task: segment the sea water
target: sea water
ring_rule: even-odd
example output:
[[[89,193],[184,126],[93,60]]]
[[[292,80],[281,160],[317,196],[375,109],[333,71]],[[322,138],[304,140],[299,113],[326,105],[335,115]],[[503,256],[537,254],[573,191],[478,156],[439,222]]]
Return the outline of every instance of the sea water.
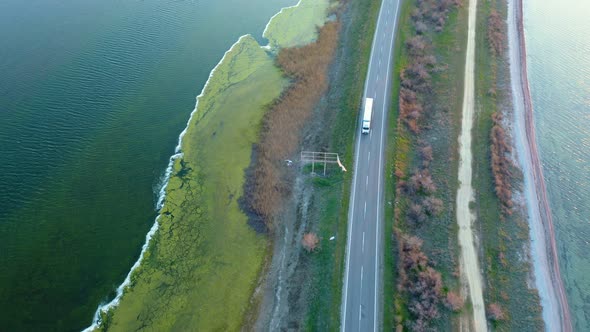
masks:
[[[139,255],[146,233],[154,222],[158,193],[165,168],[208,75],[225,51],[244,33],[260,36],[269,18],[282,7],[294,4],[294,0],[125,0],[78,1],[70,0],[2,0],[0,4],[0,295],[0,330],[13,331],[39,330],[58,331],[75,331],[88,325],[98,304],[109,300]]]
[[[524,0],[524,23],[527,48],[528,75],[533,101],[537,140],[555,227],[562,276],[566,289],[575,331],[590,331],[590,54],[590,2],[579,0]]]

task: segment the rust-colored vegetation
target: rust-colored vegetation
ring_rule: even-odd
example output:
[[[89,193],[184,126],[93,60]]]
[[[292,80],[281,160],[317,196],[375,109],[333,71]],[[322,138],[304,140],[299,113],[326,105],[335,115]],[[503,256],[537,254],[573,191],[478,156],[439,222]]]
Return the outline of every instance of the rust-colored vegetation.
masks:
[[[428,261],[427,257],[422,250],[422,240],[417,237],[409,235],[413,230],[417,230],[444,210],[444,202],[435,196],[437,192],[436,182],[429,169],[434,158],[432,146],[424,139],[426,132],[434,126],[429,121],[437,109],[435,92],[432,86],[432,75],[446,69],[439,65],[435,56],[431,36],[443,30],[449,14],[461,2],[454,0],[416,0],[416,7],[413,11],[411,18],[414,30],[413,35],[406,40],[405,49],[408,61],[400,73],[399,110],[399,130],[409,133],[412,143],[416,149],[416,168],[408,171],[396,167],[395,175],[397,179],[396,195],[401,203],[395,207],[394,212],[398,227],[395,232],[399,244],[398,271],[399,277],[397,286],[399,295],[404,299],[409,315],[405,318],[405,322],[398,321],[398,329],[405,327],[413,331],[425,331],[431,329],[432,321],[440,316],[439,311],[443,303],[451,310],[460,310],[464,304],[462,298],[454,293],[444,293],[441,276]]]
[[[507,319],[504,312],[498,303],[491,303],[488,307],[487,314],[489,319],[493,321],[499,321]]]
[[[499,56],[503,54],[505,46],[505,24],[503,20],[496,10],[492,10],[489,16],[488,21],[487,37],[491,52],[495,55]]]
[[[307,233],[303,236],[302,240],[302,244],[305,249],[309,252],[313,252],[317,247],[319,243],[319,239],[317,235],[314,233]]]
[[[512,160],[510,159],[511,147],[508,141],[507,135],[502,127],[502,116],[498,113],[494,113],[492,117],[494,124],[491,131],[491,157],[492,171],[494,179],[495,191],[502,205],[502,212],[508,215],[512,214],[513,201],[512,201],[511,168],[514,167]]]
[[[445,301],[445,305],[450,309],[453,311],[457,312],[461,310],[463,308],[464,304],[464,299],[459,295],[454,292],[449,291],[451,292],[448,292]]]
[[[443,295],[443,287],[441,275],[429,265],[428,257],[422,252],[422,240],[414,236],[400,234],[399,239],[400,266],[399,273],[398,291],[406,294],[408,298],[408,302],[407,307],[411,317],[407,325],[412,331],[425,331],[429,330],[430,321],[435,318],[439,317],[438,307]]]
[[[306,123],[312,115],[314,107],[328,87],[327,76],[328,67],[333,57],[337,45],[339,26],[339,22],[328,22],[320,30],[316,42],[300,47],[287,48],[280,50],[276,61],[278,65],[292,81],[291,85],[274,104],[266,115],[262,125],[260,142],[254,149],[254,162],[252,166],[253,172],[247,179],[245,191],[245,207],[253,218],[263,222],[267,229],[273,229],[273,217],[280,207],[283,200],[290,192],[290,186],[284,175],[284,161],[293,155],[300,143],[300,133]]]
[[[514,166],[512,160],[510,159],[511,149],[507,135],[503,127],[502,118],[502,113],[496,112],[492,114],[493,126],[490,133],[491,149],[491,165],[495,192],[502,206],[502,213],[505,215],[511,215],[513,206],[512,195],[512,177],[511,170]],[[491,53],[495,56],[502,56],[506,45],[505,24],[499,13],[495,10],[492,10],[488,18],[487,40]],[[491,90],[495,96],[495,85]]]

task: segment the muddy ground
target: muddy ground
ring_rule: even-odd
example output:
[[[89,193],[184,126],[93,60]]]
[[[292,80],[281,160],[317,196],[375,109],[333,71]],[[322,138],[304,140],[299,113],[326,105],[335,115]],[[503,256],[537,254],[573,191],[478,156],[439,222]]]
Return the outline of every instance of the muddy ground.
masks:
[[[318,227],[320,206],[314,205],[314,188],[309,171],[305,171],[299,161],[299,152],[291,157],[294,162],[287,172],[293,181],[292,195],[286,202],[281,212],[276,218],[281,221],[274,224],[278,225],[271,235],[273,239],[273,255],[267,272],[256,292],[262,297],[256,321],[252,328],[257,331],[291,331],[303,329],[308,314],[309,300],[313,295],[310,291],[310,273],[309,254],[300,244],[304,233],[317,231]],[[330,127],[338,112],[331,106],[342,97],[342,91],[331,84],[328,91],[315,108],[313,119],[305,128],[302,136],[301,150],[328,151],[333,133]],[[341,24],[339,45],[329,70],[329,83],[336,82],[342,78],[345,68],[345,47],[348,43],[347,35],[351,25],[351,7],[345,0],[336,16]],[[328,239],[319,239],[323,242],[331,241]]]

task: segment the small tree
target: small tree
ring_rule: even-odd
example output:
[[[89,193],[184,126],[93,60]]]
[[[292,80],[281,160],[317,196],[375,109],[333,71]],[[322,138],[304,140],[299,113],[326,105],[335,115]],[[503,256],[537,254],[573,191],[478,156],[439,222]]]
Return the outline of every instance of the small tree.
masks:
[[[464,299],[459,295],[453,292],[448,292],[447,294],[445,303],[448,308],[455,312],[459,311],[463,308],[464,304]]]
[[[316,249],[319,242],[319,239],[315,233],[307,233],[303,236],[302,243],[303,247],[309,252],[311,252],[315,250]]]
[[[502,309],[499,304],[495,303],[493,303],[488,306],[488,318],[493,321],[500,321],[505,319],[505,315],[503,310]]]
[[[443,203],[440,199],[430,196],[424,199],[422,204],[424,208],[425,211],[430,215],[438,215],[443,209]]]

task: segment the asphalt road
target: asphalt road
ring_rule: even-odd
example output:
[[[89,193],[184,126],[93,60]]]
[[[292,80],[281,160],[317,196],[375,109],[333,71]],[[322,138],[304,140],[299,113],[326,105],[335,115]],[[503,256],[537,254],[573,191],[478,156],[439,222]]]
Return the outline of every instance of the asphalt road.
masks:
[[[387,113],[391,104],[391,89],[393,57],[393,44],[400,0],[383,0],[377,23],[365,87],[364,97],[374,97],[371,131],[365,135],[360,134],[362,112],[361,108],[357,127],[354,171],[348,222],[348,229],[346,259],[346,269],[344,278],[341,323],[341,331],[381,331],[382,295],[383,230],[384,182],[384,159],[387,122]]]

